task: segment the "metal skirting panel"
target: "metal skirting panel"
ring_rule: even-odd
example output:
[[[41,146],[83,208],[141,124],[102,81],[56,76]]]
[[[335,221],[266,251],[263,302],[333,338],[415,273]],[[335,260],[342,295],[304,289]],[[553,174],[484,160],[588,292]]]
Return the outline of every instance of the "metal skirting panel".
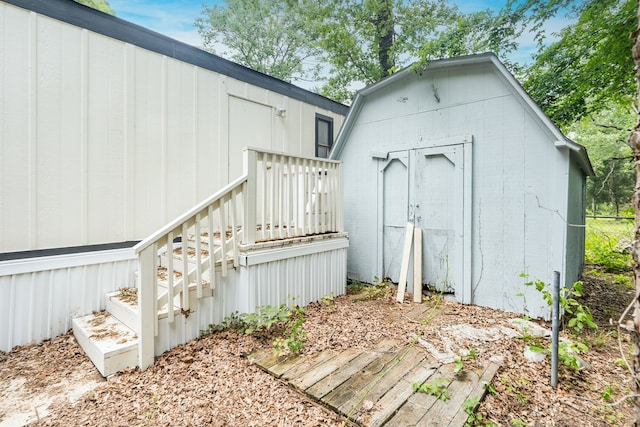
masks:
[[[320,300],[325,296],[332,294],[336,296],[344,294],[346,290],[346,247],[325,252],[317,253],[260,264],[249,267],[247,272],[248,280],[248,292],[245,309],[249,311],[254,311],[256,306],[269,305],[279,305],[285,303],[293,303],[304,305]]]
[[[216,286],[211,297],[204,298],[199,301],[197,310],[188,316],[181,314],[176,315],[174,323],[169,324],[166,318],[159,320],[159,333],[155,340],[155,355],[159,355],[172,348],[196,338],[200,335],[200,331],[207,328],[211,324],[220,324],[227,316],[236,311],[240,313],[254,312],[258,306],[283,304],[292,302],[295,297],[295,303],[303,306],[315,301],[321,300],[324,296],[332,294],[336,296],[346,294],[346,273],[348,240],[343,237],[344,245],[327,250],[327,246],[317,246],[317,252],[296,257],[289,257],[284,254],[285,258],[248,266],[241,266],[229,271],[227,277],[223,278],[219,270],[216,274]]]
[[[52,338],[68,331],[71,327],[71,319],[105,308],[105,293],[124,287],[133,286],[137,262],[130,248],[85,254],[67,255],[26,259],[0,263],[0,351],[10,351],[13,347]]]

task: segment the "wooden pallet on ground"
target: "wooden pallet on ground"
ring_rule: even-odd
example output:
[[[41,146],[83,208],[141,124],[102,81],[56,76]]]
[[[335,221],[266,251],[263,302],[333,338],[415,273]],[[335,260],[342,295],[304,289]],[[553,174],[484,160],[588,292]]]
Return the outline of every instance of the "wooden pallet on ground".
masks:
[[[390,340],[382,340],[374,350],[350,349],[339,351],[327,351],[311,355],[294,356],[284,359],[273,356],[273,349],[263,349],[249,356],[251,361],[274,376],[283,380],[315,400],[357,423],[366,426],[463,426],[468,415],[465,411],[465,402],[480,401],[486,392],[485,385],[491,382],[499,367],[496,363],[478,364],[472,361],[467,362],[463,370],[458,373],[454,372],[454,364],[441,364],[434,360],[421,348],[414,346],[401,346]],[[427,393],[414,391],[414,385],[438,384],[443,391],[446,386],[447,399],[441,399]]]

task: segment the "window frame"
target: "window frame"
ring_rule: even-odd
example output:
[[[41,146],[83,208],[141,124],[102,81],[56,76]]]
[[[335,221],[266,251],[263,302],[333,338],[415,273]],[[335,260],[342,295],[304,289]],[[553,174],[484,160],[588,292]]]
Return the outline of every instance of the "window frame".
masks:
[[[333,118],[316,112],[315,117],[315,156],[319,158],[319,146],[327,147],[327,158],[328,158],[334,143],[334,122]],[[327,146],[323,144],[321,146],[319,139],[319,126],[320,122],[328,123],[328,136],[329,140]]]

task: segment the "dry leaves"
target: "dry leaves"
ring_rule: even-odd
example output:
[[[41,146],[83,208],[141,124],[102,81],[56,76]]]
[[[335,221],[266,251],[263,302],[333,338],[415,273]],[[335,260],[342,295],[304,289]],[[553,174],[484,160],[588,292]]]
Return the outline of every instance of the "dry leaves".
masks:
[[[132,370],[123,372],[83,393],[75,403],[63,399],[53,403],[46,418],[41,414],[40,425],[68,425],[117,426],[143,425],[164,426],[176,425],[195,426],[337,426],[342,424],[342,418],[312,401],[248,362],[245,355],[262,347],[270,347],[273,337],[262,335],[253,337],[222,331],[176,348],[158,358],[154,366],[143,372]],[[478,345],[461,339],[460,344],[475,347],[481,361],[500,355],[504,362],[492,386],[496,393],[490,393],[478,409],[483,418],[501,425],[572,426],[628,425],[632,414],[630,404],[613,407],[606,407],[601,394],[610,387],[615,401],[629,389],[628,373],[613,361],[618,358],[617,340],[612,338],[613,330],[603,325],[599,346],[593,348],[584,358],[594,369],[577,374],[561,367],[559,390],[549,387],[549,361],[537,364],[527,362],[522,355],[523,340],[506,337]],[[406,316],[414,304],[396,304],[391,297],[368,301],[357,301],[350,295],[310,305],[307,309],[303,329],[308,333],[303,352],[312,353],[330,349],[341,350],[352,347],[371,349],[383,338],[391,338],[409,344],[417,335],[441,347],[440,332],[450,325],[465,324],[481,327],[504,325],[515,315],[474,306],[462,306],[452,302],[427,300],[435,308],[427,313],[427,322],[417,322]],[[24,381],[22,389],[29,393],[24,398],[28,405],[33,393],[58,394],[56,386],[75,379],[76,387],[96,378],[97,373],[69,333],[41,345],[21,347],[9,353],[0,353],[0,401],[5,400],[12,381]],[[624,308],[626,295],[613,296],[608,292],[606,307]],[[10,418],[11,409],[0,409],[0,426]],[[590,286],[601,291],[605,286],[596,280],[585,283],[586,294]],[[73,376],[82,371],[86,378]]]

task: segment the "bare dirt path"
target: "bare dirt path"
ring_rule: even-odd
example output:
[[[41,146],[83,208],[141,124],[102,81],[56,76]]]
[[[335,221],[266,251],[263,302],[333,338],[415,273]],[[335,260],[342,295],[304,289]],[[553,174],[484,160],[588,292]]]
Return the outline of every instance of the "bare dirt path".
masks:
[[[273,337],[268,335],[246,336],[227,330],[202,337],[160,356],[152,367],[143,372],[132,370],[123,372],[106,381],[102,380],[69,333],[39,345],[17,348],[8,353],[0,353],[0,426],[20,425],[27,421],[34,425],[157,426],[187,425],[240,426],[337,426],[345,423],[342,418],[307,398],[250,363],[245,356],[258,348],[271,346]],[[473,347],[480,361],[500,357],[502,364],[488,395],[478,408],[476,425],[523,426],[586,426],[629,425],[632,412],[629,403],[608,406],[630,391],[629,375],[619,360],[617,333],[608,323],[608,318],[623,310],[631,297],[622,289],[614,289],[599,279],[591,278],[585,283],[585,292],[594,298],[585,300],[596,311],[598,306],[607,307],[608,312],[596,314],[602,328],[588,339],[592,349],[582,356],[592,369],[576,372],[561,366],[559,389],[553,390],[549,385],[550,362],[531,363],[523,357],[524,341],[517,337],[502,336],[492,340],[465,339],[456,325],[474,328],[494,328],[501,325],[508,326],[514,314],[471,306],[464,306],[433,297],[424,303],[432,305],[419,323],[407,315],[413,308],[412,304],[396,304],[391,291],[377,299],[363,300],[357,295],[344,296],[311,305],[307,309],[303,328],[307,333],[303,352],[312,353],[327,349],[372,348],[384,337],[407,343],[430,342],[442,353],[453,346],[447,340],[447,331],[458,331],[453,351],[458,352]],[[623,336],[623,349],[628,346]]]

